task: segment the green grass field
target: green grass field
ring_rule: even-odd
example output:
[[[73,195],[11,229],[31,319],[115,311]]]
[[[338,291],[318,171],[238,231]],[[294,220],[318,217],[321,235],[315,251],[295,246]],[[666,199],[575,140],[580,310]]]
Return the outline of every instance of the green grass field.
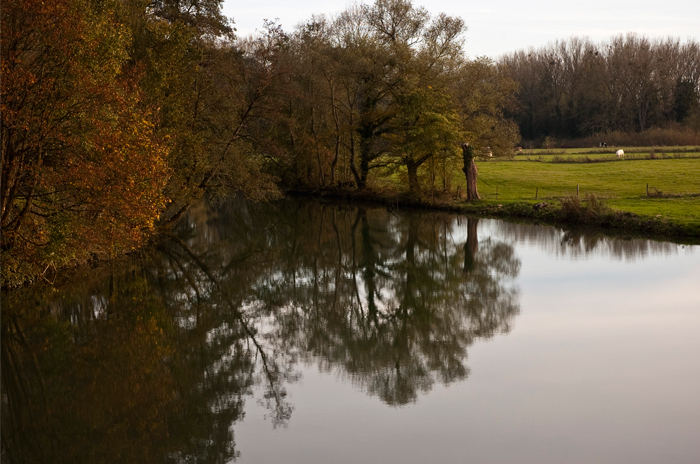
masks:
[[[684,147],[643,147],[625,148],[625,157],[619,160],[613,152],[619,147],[578,149],[551,149],[525,150],[511,159],[477,159],[478,175],[478,189],[482,200],[463,209],[470,211],[492,211],[499,205],[504,206],[502,216],[507,216],[509,211],[520,217],[527,216],[519,204],[546,202],[557,209],[561,198],[576,196],[578,187],[579,198],[585,203],[588,194],[592,194],[613,210],[634,213],[641,219],[630,226],[638,230],[647,227],[641,224],[649,218],[659,223],[681,226],[673,230],[683,230],[693,236],[700,236],[700,146]],[[382,176],[378,170],[371,182],[376,195],[397,198],[397,191],[405,191],[405,173],[396,172]],[[460,169],[455,169],[451,178],[451,190],[460,189],[463,197],[466,187],[465,177]],[[444,198],[424,196],[421,201],[443,206],[453,203],[457,210],[464,200],[448,200]],[[663,226],[657,229],[662,234]]]
[[[620,161],[616,158],[608,162],[579,163],[575,162],[563,163],[545,159],[541,162],[527,161],[527,155],[517,155],[514,161],[500,161],[492,160],[478,162],[479,193],[486,202],[539,201],[550,201],[566,196],[576,195],[578,184],[580,197],[592,192],[613,208],[648,216],[665,218],[675,223],[700,225],[700,157],[690,157],[698,152],[683,152],[684,157],[640,160],[626,159]],[[567,155],[572,157],[588,155],[571,150]],[[464,177],[456,175],[454,180],[464,184]],[[554,154],[536,154],[537,157],[554,157]],[[647,196],[647,183],[650,190],[651,196]]]

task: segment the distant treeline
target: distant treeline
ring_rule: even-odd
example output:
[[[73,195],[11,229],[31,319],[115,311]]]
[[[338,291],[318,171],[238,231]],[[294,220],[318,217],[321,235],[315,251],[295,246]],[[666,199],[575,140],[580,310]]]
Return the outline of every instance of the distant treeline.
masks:
[[[586,38],[575,37],[555,42],[538,49],[521,50],[504,56],[498,62],[519,85],[518,95],[519,109],[511,115],[518,123],[523,140],[541,140],[546,137],[562,139],[573,139],[614,132],[631,134],[645,132],[652,128],[659,128],[679,134],[697,132],[700,128],[700,44],[692,39],[684,42],[674,38],[655,40],[635,34],[617,36],[597,44]],[[656,130],[659,137],[664,132]]]

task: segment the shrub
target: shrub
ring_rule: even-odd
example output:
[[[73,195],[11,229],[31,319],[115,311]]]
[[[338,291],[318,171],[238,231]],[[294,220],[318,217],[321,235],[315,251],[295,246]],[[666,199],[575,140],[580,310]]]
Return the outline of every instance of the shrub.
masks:
[[[561,207],[561,214],[563,218],[568,221],[578,222],[583,221],[589,221],[597,219],[612,210],[594,194],[586,194],[585,201],[581,201],[579,196],[573,196],[565,197],[560,199]]]

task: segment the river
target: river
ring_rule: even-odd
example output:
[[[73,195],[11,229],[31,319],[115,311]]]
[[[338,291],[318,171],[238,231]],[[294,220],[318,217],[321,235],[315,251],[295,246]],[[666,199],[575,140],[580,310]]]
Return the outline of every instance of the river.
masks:
[[[430,212],[292,199],[263,204],[234,198],[195,206],[173,232],[140,257],[77,270],[70,275],[46,276],[49,281],[2,295],[2,463],[307,463],[698,463],[700,457],[700,247],[645,240],[623,240],[603,235]]]

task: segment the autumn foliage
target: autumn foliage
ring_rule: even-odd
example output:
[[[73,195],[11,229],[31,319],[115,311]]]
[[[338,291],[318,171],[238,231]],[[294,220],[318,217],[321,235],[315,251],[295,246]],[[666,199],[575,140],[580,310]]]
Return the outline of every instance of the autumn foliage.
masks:
[[[165,206],[163,189],[169,175],[166,162],[167,148],[155,134],[152,111],[142,103],[138,87],[138,75],[124,71],[130,40],[130,31],[114,20],[112,11],[82,1],[5,0],[2,11],[2,174],[1,199],[3,286],[16,284],[50,269],[110,256],[138,246]]]
[[[444,190],[449,188],[449,173],[461,167],[457,148],[465,136],[477,146],[491,146],[496,154],[509,151],[516,137],[501,110],[511,91],[492,63],[482,60],[476,68],[462,53],[464,22],[459,18],[431,14],[407,0],[377,0],[374,5],[351,7],[334,20],[317,16],[290,34],[271,21],[254,37],[239,39],[221,11],[221,0],[6,0],[2,9],[2,150],[1,163],[2,287],[14,286],[65,267],[130,251],[143,242],[158,220],[163,227],[176,223],[204,193],[235,191],[257,201],[279,196],[278,185],[309,187],[365,186],[376,177],[407,177],[411,192],[436,185],[439,172]]]

